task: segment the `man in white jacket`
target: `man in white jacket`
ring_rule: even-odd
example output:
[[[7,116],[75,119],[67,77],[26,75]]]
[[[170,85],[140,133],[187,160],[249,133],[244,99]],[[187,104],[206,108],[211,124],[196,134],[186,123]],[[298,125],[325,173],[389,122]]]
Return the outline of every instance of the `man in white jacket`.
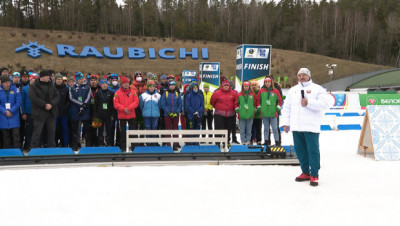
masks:
[[[320,167],[319,137],[322,114],[330,105],[330,99],[324,88],[312,82],[310,69],[302,68],[297,72],[298,84],[290,89],[287,94],[282,110],[282,123],[284,130],[287,133],[290,129],[293,133],[293,137],[296,153],[299,160],[302,171],[301,175],[296,177],[296,181],[310,181],[310,186],[317,186],[319,177],[318,172]]]

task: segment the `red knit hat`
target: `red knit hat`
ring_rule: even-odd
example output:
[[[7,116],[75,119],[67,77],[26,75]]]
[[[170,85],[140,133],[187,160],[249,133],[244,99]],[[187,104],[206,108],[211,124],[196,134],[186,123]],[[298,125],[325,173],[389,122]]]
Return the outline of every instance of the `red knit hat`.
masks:
[[[230,86],[230,84],[228,80],[226,80],[222,82],[222,86],[226,85]]]
[[[129,83],[129,79],[126,77],[121,77],[121,84],[125,83]]]

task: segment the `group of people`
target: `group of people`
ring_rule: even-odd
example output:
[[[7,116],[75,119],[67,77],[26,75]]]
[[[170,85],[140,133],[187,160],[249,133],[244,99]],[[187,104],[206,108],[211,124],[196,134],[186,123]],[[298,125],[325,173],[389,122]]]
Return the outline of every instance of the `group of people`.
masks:
[[[270,127],[274,136],[275,145],[280,145],[279,116],[283,103],[281,90],[270,75],[265,76],[262,86],[256,81],[243,81],[240,93],[235,90],[231,82],[222,76],[219,88],[212,93],[206,83],[201,91],[196,79],[185,85],[182,92],[177,86],[175,76],[163,74],[158,77],[155,73],[148,72],[145,77],[140,71],[135,72],[132,81],[126,76],[115,74],[100,76],[91,74],[84,76],[82,72],[77,72],[72,79],[50,70],[42,70],[39,74],[32,71],[11,72],[6,68],[0,68],[0,127],[1,131],[0,148],[20,148],[28,151],[32,148],[43,147],[72,147],[76,152],[84,141],[85,146],[119,146],[122,151],[126,150],[126,130],[136,130],[140,129],[153,130],[161,129],[178,130],[179,121],[182,129],[213,129],[213,120],[215,129],[228,130],[228,142],[236,142],[236,118],[239,122],[241,143],[245,145],[262,144],[261,128],[264,124],[264,145],[271,145]],[[319,146],[318,142],[320,114],[329,104],[322,97],[325,90],[311,81],[311,72],[303,67],[298,73],[299,84],[289,90],[282,112],[284,131],[288,132],[290,125],[293,132],[296,151],[300,161],[303,174],[296,178],[296,181],[312,180],[313,184],[318,184],[319,156]],[[180,147],[178,141],[172,144],[175,150]],[[156,143],[147,145],[160,145]]]
[[[239,120],[241,143],[248,145],[254,143],[261,144],[261,119],[265,125],[264,135],[266,144],[270,144],[268,127],[272,126],[276,144],[280,144],[278,122],[278,113],[282,103],[281,92],[276,89],[271,76],[266,76],[262,87],[255,81],[244,81],[241,93],[236,91],[225,77],[221,77],[221,88],[212,93],[206,83],[200,91],[198,81],[194,79],[183,87],[183,92],[177,86],[175,76],[163,74],[159,77],[155,74],[150,72],[144,76],[140,71],[135,72],[131,82],[128,77],[115,74],[109,74],[105,76],[91,75],[84,76],[81,72],[75,73],[73,80],[51,70],[43,70],[38,74],[32,71],[24,71],[11,73],[7,68],[2,68],[0,97],[1,115],[0,127],[2,131],[1,148],[20,148],[24,150],[40,147],[72,147],[74,151],[79,149],[83,142],[88,146],[120,146],[122,150],[126,150],[126,126],[129,130],[144,129],[148,130],[165,129],[178,129],[179,123],[182,129],[226,129],[229,133],[229,141],[237,143],[236,134],[236,116]],[[181,148],[177,141],[172,146],[176,148]]]

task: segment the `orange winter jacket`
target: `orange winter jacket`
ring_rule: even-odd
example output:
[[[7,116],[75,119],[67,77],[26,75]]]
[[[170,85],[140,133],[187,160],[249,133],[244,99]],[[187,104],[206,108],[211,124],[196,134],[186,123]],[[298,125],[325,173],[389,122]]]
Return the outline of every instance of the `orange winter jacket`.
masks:
[[[138,107],[139,103],[139,99],[137,94],[133,89],[123,90],[122,87],[115,93],[113,103],[114,101],[114,108],[117,110],[118,114],[118,119],[129,119],[136,118],[135,109]],[[125,113],[125,108],[127,108],[130,113],[129,114]]]

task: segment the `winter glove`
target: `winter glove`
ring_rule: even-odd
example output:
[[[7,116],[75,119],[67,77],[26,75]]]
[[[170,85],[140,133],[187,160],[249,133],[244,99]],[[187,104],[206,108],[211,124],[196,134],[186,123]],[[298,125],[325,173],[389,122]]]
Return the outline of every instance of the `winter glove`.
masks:
[[[200,115],[198,111],[197,111],[193,114],[196,119],[199,119],[200,117]]]
[[[83,103],[82,106],[83,108],[87,108],[87,104],[85,103]]]
[[[79,113],[78,114],[80,117],[83,113],[83,109],[80,109]]]

